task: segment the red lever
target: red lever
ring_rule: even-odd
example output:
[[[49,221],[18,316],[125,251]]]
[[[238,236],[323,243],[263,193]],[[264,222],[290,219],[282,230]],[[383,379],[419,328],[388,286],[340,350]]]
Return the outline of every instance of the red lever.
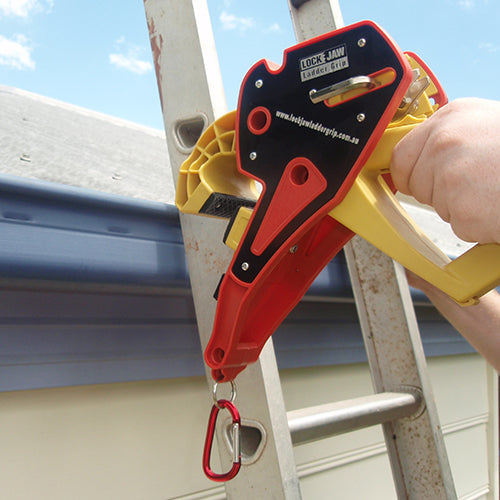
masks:
[[[249,364],[257,360],[266,341],[302,297],[317,275],[330,260],[355,234],[327,215],[313,227],[294,245],[288,248],[283,252],[263,270],[264,279],[256,280],[251,285],[238,280],[229,270],[220,286],[217,312],[212,337],[205,351],[205,360],[212,369],[213,379],[223,382],[231,381]]]

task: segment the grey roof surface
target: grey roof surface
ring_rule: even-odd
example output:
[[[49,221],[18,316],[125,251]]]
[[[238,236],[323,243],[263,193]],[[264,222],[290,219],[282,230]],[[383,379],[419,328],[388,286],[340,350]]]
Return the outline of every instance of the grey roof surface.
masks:
[[[175,194],[175,185],[172,177],[164,132],[21,90],[0,85],[0,172],[13,175],[27,177],[154,201],[174,204]],[[454,235],[449,225],[445,223],[432,211],[415,203],[413,199],[402,197],[404,207],[436,245],[449,255],[455,257],[471,246]]]
[[[174,186],[170,169],[164,132],[146,127],[25,91],[0,85],[0,170],[4,173],[93,189],[105,192],[170,203],[174,201]]]

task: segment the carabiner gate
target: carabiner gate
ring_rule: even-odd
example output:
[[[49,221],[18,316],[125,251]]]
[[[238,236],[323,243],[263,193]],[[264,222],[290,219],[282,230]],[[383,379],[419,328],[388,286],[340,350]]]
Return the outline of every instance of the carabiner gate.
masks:
[[[214,404],[210,413],[207,432],[203,454],[203,469],[206,476],[213,481],[224,482],[233,479],[237,474],[241,466],[240,435],[241,419],[238,411],[234,404],[230,401],[221,399]],[[214,437],[217,418],[219,411],[225,408],[230,412],[232,418],[233,440],[233,466],[228,472],[221,474],[215,473],[211,468],[210,461],[212,445]]]

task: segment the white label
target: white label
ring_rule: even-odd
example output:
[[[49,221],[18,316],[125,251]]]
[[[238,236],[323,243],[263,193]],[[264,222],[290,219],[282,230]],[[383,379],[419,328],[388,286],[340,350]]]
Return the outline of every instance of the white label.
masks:
[[[345,44],[317,53],[302,59],[299,61],[301,81],[307,81],[349,67],[349,63]]]

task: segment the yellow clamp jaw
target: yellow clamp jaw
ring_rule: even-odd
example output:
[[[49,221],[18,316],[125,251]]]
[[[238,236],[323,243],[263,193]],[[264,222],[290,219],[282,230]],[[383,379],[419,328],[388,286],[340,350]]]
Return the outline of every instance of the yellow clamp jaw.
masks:
[[[177,183],[175,203],[181,212],[187,213],[226,218],[230,218],[240,206],[254,206],[259,196],[254,180],[238,171],[236,159],[235,136],[235,127],[236,111],[232,111],[218,119],[203,133],[189,157],[181,166]]]
[[[384,175],[388,173],[393,148],[407,133],[434,113],[446,100],[435,77],[415,54],[407,54],[408,61],[418,77],[412,84],[414,95],[409,91],[377,145],[344,198],[328,215],[368,241],[395,260],[444,292],[460,304],[465,305],[476,303],[479,297],[500,284],[500,244],[477,245],[453,261],[430,240],[411,219],[396,198]],[[190,157],[182,164],[177,185],[176,206],[184,213],[234,218],[226,234],[225,243],[235,251],[244,234],[252,214],[252,210],[259,197],[259,190],[254,180],[238,170],[235,143],[235,130],[236,110],[216,120],[202,135]],[[328,103],[333,106],[353,98],[364,91],[361,87],[330,98]]]

